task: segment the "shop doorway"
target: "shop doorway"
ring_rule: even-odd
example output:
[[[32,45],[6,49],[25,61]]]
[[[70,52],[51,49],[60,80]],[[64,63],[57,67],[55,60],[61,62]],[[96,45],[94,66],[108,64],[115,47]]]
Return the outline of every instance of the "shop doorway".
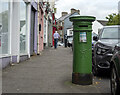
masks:
[[[31,37],[30,42],[30,55],[33,55],[34,53],[34,41],[35,29],[35,11],[33,7],[32,6],[31,15],[31,33],[30,37],[31,35],[30,39]]]

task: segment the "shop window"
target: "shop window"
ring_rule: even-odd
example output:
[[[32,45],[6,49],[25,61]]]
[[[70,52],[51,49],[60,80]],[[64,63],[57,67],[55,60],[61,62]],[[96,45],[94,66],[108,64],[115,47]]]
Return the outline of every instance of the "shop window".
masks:
[[[20,2],[20,53],[26,53],[26,5],[24,1]]]
[[[8,54],[8,50],[9,36],[8,25],[9,15],[9,11],[8,6],[9,8],[9,3],[7,2],[0,2],[1,9],[0,10],[0,54]]]

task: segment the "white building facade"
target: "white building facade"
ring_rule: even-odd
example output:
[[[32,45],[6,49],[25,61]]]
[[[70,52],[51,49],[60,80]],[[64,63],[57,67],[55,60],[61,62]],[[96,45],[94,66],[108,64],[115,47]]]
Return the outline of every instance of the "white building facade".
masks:
[[[29,2],[24,2],[24,0],[20,0],[20,2],[15,2],[11,0],[10,2],[0,2],[0,5],[2,5],[2,10],[0,10],[0,27],[1,25],[0,34],[0,58],[2,66],[2,68],[6,67],[8,64],[13,63],[19,63],[19,62],[27,59],[30,58],[30,26],[30,21],[31,3]]]
[[[40,8],[38,11],[38,4],[39,4],[38,0],[9,0],[5,2],[3,1],[4,2],[0,2],[0,42],[0,62],[2,66],[2,68],[5,68],[7,65],[20,62],[28,59],[32,56],[35,55],[40,54],[40,50],[43,50],[43,42],[44,44],[45,42],[46,46],[51,46],[52,44],[52,30],[53,26],[52,13],[51,4],[50,5],[48,1],[46,5],[44,2],[41,4],[45,5],[46,6],[42,9],[42,17],[38,19],[38,16],[41,16],[41,14],[38,15],[39,12],[40,14]],[[40,26],[39,28],[40,23],[41,25],[42,32],[40,31],[39,30]],[[40,38],[44,39],[41,42]],[[48,9],[47,7],[49,7],[49,11]],[[41,35],[38,34],[42,33],[41,34]],[[42,48],[40,48],[41,46]]]

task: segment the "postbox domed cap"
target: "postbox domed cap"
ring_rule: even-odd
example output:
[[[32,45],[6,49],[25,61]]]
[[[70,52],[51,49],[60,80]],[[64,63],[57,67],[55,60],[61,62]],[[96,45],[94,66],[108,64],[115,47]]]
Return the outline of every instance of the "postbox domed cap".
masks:
[[[96,18],[92,16],[85,16],[75,15],[77,16],[70,17],[70,21],[92,21],[90,22],[95,21]]]

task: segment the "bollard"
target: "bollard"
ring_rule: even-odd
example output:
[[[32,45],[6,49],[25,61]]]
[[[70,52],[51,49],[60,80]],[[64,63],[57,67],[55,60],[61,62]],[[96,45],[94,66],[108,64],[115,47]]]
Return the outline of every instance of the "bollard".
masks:
[[[95,21],[95,17],[89,16],[73,16],[75,17],[71,17],[70,20],[71,21],[73,22],[73,68],[72,79],[72,83],[82,85],[88,85],[92,84],[92,77],[93,79],[92,72],[92,22]]]

